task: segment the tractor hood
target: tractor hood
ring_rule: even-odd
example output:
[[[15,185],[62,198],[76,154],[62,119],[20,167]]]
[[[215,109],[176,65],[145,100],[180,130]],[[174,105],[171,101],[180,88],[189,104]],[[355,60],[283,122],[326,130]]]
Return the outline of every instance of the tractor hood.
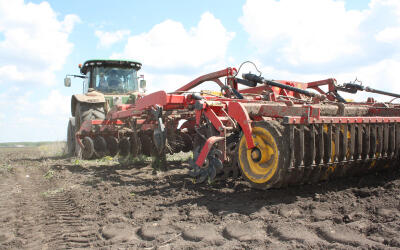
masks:
[[[89,92],[85,94],[76,94],[72,97],[75,98],[77,102],[91,103],[100,103],[105,102],[105,99],[104,94],[101,93],[94,90],[89,90]]]
[[[74,117],[75,113],[75,107],[77,103],[104,103],[106,112],[116,105],[125,104],[134,104],[137,99],[145,95],[146,94],[138,92],[134,92],[127,94],[118,94],[106,95],[100,92],[96,91],[92,89],[89,89],[89,92],[85,94],[77,94],[72,96],[71,107],[71,112]]]

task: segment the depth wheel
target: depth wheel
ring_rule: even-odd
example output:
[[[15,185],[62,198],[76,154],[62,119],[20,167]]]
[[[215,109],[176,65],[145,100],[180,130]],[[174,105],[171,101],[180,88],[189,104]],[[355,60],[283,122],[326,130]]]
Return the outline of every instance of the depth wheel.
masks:
[[[84,149],[82,151],[82,158],[86,160],[88,160],[92,158],[94,154],[95,150],[94,148],[94,144],[93,140],[89,137],[84,137],[82,141],[83,146],[84,144]]]
[[[247,149],[247,142],[244,135],[240,138],[238,149],[238,161],[243,177],[250,183],[253,188],[260,189],[266,189],[271,187],[280,180],[280,172],[284,170],[284,159],[282,131],[279,124],[275,122],[269,122],[267,123],[260,123],[252,128],[252,134],[256,147],[252,149]]]
[[[119,143],[119,155],[123,157],[126,157],[130,155],[131,147],[131,145],[128,137],[125,137],[121,139]]]
[[[137,156],[141,155],[141,142],[139,137],[137,133],[133,133],[129,140],[130,140],[131,148],[131,153],[132,157],[139,157]]]
[[[95,153],[98,158],[101,158],[105,156],[107,152],[107,144],[105,138],[101,136],[96,136],[94,139],[94,145]]]
[[[118,153],[119,149],[118,141],[116,137],[112,136],[107,136],[106,138],[106,142],[107,148],[111,157],[113,157]]]

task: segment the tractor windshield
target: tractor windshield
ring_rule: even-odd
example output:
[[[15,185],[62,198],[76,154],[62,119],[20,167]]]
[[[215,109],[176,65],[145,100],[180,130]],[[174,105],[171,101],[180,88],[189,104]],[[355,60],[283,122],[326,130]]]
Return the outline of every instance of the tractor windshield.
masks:
[[[139,90],[137,75],[137,71],[132,68],[126,68],[104,67],[95,67],[93,76],[94,88],[99,91],[105,93],[125,93],[137,91]]]

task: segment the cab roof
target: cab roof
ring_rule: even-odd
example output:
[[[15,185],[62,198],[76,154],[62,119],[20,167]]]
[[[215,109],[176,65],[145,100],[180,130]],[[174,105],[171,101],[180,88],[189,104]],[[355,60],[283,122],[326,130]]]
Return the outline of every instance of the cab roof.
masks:
[[[92,67],[97,66],[109,66],[114,67],[131,68],[135,68],[136,70],[140,69],[142,65],[140,62],[131,60],[117,59],[118,60],[110,59],[92,59],[84,62],[80,69],[80,70],[82,74],[86,74],[88,70]]]

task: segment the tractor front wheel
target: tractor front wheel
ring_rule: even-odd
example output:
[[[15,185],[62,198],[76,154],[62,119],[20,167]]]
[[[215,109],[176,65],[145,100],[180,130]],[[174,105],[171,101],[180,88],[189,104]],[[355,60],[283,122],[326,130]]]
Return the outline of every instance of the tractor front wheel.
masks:
[[[72,116],[69,120],[67,130],[67,153],[69,156],[73,156],[75,152],[75,118],[73,117]]]
[[[104,120],[105,118],[104,104],[102,103],[77,103],[75,109],[75,133],[78,132],[81,126],[85,121],[92,120]],[[80,157],[78,158],[82,157],[82,150],[80,146],[75,139],[75,156]]]

